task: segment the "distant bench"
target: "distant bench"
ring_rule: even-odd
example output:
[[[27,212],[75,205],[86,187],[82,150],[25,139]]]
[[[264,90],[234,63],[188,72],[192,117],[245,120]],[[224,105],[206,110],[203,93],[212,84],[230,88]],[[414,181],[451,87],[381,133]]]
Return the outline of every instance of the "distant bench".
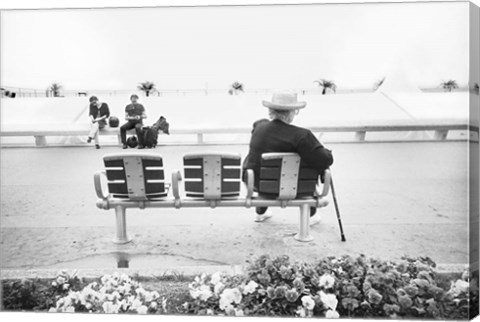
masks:
[[[434,140],[446,140],[448,135],[449,131],[460,130],[466,130],[478,133],[475,140],[478,141],[478,134],[479,130],[478,126],[461,123],[449,123],[430,121],[428,122],[408,122],[389,125],[340,125],[318,126],[308,127],[312,132],[321,134],[332,132],[351,132],[355,133],[355,140],[361,142],[366,140],[366,136],[368,132],[395,132],[418,131],[434,131]],[[5,137],[34,137],[36,146],[44,146],[48,145],[46,137],[51,136],[87,136],[89,132],[88,128],[83,129],[40,130],[26,130],[0,131],[0,136]],[[169,134],[176,135],[196,135],[196,144],[206,144],[204,136],[210,134],[247,134],[251,133],[251,127],[241,127],[239,128],[205,128],[171,129]],[[106,127],[100,131],[100,135],[116,135],[121,143],[119,128],[114,128]],[[127,134],[135,134],[135,130],[131,130]]]

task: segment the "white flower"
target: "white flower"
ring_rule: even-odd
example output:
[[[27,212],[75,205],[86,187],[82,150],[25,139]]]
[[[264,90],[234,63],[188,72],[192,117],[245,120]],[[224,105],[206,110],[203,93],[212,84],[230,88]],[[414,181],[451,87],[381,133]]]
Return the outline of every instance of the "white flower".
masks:
[[[223,290],[225,286],[222,282],[217,282],[219,283],[215,284],[214,289],[214,293],[217,295]]]
[[[106,285],[109,279],[109,275],[105,275],[101,277],[101,283],[105,285],[105,283]]]
[[[328,310],[325,315],[326,318],[338,318],[340,317],[338,312],[333,310]]]
[[[333,294],[327,294],[322,291],[319,292],[319,293],[321,301],[323,302],[326,307],[332,310],[336,310],[338,303],[338,301],[335,295]]]
[[[116,304],[111,303],[113,302],[108,301],[103,303],[102,307],[105,313],[118,313],[118,309],[120,307]]]
[[[58,285],[56,281],[53,281],[52,284],[53,287],[57,287],[57,285]]]
[[[455,297],[458,296],[463,293],[467,293],[469,289],[469,283],[466,281],[464,281],[459,279],[455,282],[452,282],[451,285],[451,289],[450,287],[449,293],[453,294]]]
[[[90,310],[92,308],[92,304],[90,303],[86,303],[85,305],[86,309]]]
[[[132,309],[136,310],[140,307],[142,306],[142,302],[139,299],[135,298],[132,303],[131,306]]]
[[[153,299],[153,294],[152,296],[151,292],[146,292],[145,295],[145,301],[147,302],[151,302]]]
[[[200,292],[199,296],[200,300],[201,300],[205,301],[209,299],[213,294],[209,286],[205,285],[202,285],[200,288]]]
[[[462,292],[465,293],[467,293],[469,289],[469,283],[467,281],[461,280],[460,279],[456,281],[455,286],[458,289]]]
[[[333,287],[335,282],[335,278],[331,275],[329,274],[325,274],[321,276],[319,282],[320,286],[325,288],[328,289]]]
[[[120,277],[120,280],[124,282],[129,282],[131,281],[130,277],[126,274],[122,274]]]
[[[246,285],[243,291],[243,294],[249,294],[254,293],[258,285],[255,281],[252,280]]]
[[[75,311],[74,307],[70,306],[66,308],[65,308],[64,312],[70,313],[74,313]]]
[[[231,304],[229,305],[225,308],[225,313],[230,316],[234,316],[235,314],[235,310],[234,308]]]
[[[57,309],[53,307],[49,309],[48,313],[56,313],[57,311]]]
[[[235,309],[235,316],[244,316],[244,313],[242,309]]]
[[[301,317],[306,317],[306,312],[304,308],[299,306],[296,312],[297,315]]]
[[[225,311],[226,311],[227,308],[231,306],[232,302],[233,303],[239,304],[241,302],[242,296],[240,292],[237,288],[232,289],[230,288],[226,288],[222,293],[220,296],[220,302],[219,300],[220,308]]]
[[[155,300],[159,298],[160,298],[160,294],[156,291],[152,291],[154,292],[151,292],[151,294],[153,298],[153,300]]]
[[[113,300],[121,299],[119,298],[121,297],[118,291],[115,291],[111,294],[113,298]]]
[[[216,273],[212,274],[211,279],[211,283],[214,285],[218,284],[221,280],[222,277],[220,272],[214,272]]]
[[[150,306],[149,307],[155,310],[156,310],[158,306],[157,302],[151,302]]]
[[[66,278],[62,276],[58,276],[56,280],[59,285],[60,285],[64,284],[67,280]]]
[[[69,290],[67,289],[71,286],[67,283],[65,283],[62,288],[64,289],[62,290]]]
[[[129,305],[125,299],[122,300],[118,303],[124,311],[127,311]]]
[[[148,310],[148,308],[144,305],[142,305],[136,309],[137,313],[140,314],[146,314]]]
[[[309,296],[303,296],[301,300],[302,300],[302,305],[308,310],[313,310],[315,306],[315,303],[313,299]]]
[[[142,288],[140,287],[136,289],[136,293],[138,296],[145,297],[146,295],[146,291]]]

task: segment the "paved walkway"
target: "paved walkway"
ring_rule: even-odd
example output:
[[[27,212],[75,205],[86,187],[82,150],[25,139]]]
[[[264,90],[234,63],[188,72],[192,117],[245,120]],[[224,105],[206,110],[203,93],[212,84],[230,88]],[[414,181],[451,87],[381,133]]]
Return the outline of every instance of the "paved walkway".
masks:
[[[327,208],[321,209],[323,223],[311,229],[315,240],[308,243],[297,243],[292,237],[298,226],[298,209],[274,209],[274,216],[269,222],[255,223],[252,209],[233,208],[169,209],[128,210],[127,217],[128,232],[135,242],[120,246],[111,243],[115,230],[114,211],[97,210],[92,173],[102,169],[102,156],[107,153],[121,152],[118,147],[108,147],[97,150],[90,147],[64,148],[5,148],[1,150],[1,217],[0,266],[3,276],[12,270],[54,270],[60,268],[105,269],[116,268],[119,262],[127,262],[130,269],[166,270],[176,268],[188,271],[196,268],[243,265],[250,256],[263,254],[278,255],[286,254],[297,260],[313,260],[327,255],[360,254],[387,259],[398,259],[402,256],[428,256],[438,263],[463,265],[468,263],[467,143],[457,142],[423,143],[331,144],[335,158],[333,170],[335,185],[347,242],[341,242],[333,202]],[[206,150],[213,151],[238,151],[244,156],[247,151],[247,146],[163,146],[150,151],[163,155],[167,174],[181,167],[181,158],[184,153]]]

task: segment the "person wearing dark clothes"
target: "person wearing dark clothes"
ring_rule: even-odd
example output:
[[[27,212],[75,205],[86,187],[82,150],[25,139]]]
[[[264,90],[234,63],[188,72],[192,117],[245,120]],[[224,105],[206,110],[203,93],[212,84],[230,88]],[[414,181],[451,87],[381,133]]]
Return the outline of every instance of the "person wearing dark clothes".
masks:
[[[130,98],[132,104],[128,104],[125,109],[125,118],[128,122],[120,127],[121,139],[123,145],[123,149],[127,148],[126,132],[131,129],[135,128],[137,136],[138,142],[138,148],[143,150],[144,146],[142,137],[142,133],[143,119],[147,118],[144,106],[137,102],[139,97],[135,94],[132,94]]]
[[[99,139],[99,130],[105,127],[107,123],[107,119],[109,118],[110,114],[109,108],[107,104],[103,102],[100,102],[96,96],[92,96],[89,100],[90,104],[89,109],[89,117],[92,123],[90,131],[86,142],[90,143],[93,139],[95,142],[95,147],[100,150]]]
[[[249,145],[249,151],[243,163],[243,177],[246,181],[246,169],[252,169],[254,172],[254,186],[258,191],[259,178],[262,154],[272,152],[292,152],[297,153],[308,166],[317,169],[318,173],[323,173],[333,162],[333,157],[331,151],[325,148],[314,135],[310,130],[300,127],[291,124],[294,118],[302,108],[306,107],[306,102],[301,102],[297,101],[297,94],[290,91],[284,90],[273,93],[272,100],[262,102],[265,107],[269,108],[270,121],[266,119],[262,119],[254,123],[251,138]],[[271,211],[264,207],[257,207],[256,210],[257,215],[255,221],[261,222],[271,217]],[[310,225],[317,224],[321,218],[316,214],[316,208],[312,207]]]

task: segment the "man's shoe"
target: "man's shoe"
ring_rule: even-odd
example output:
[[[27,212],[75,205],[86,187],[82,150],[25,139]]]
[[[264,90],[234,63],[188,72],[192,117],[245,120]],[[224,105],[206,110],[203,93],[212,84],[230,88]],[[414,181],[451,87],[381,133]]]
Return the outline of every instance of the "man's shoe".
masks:
[[[313,226],[319,224],[321,222],[321,218],[320,214],[316,214],[312,216],[310,216],[309,221],[309,226]]]
[[[87,139],[87,143],[91,143],[92,139],[93,138],[89,137]]]
[[[127,144],[123,144],[123,149],[127,149],[128,148]]]
[[[98,149],[100,149],[100,145],[99,144],[95,144],[95,148]]]
[[[272,217],[272,212],[271,210],[267,210],[264,214],[260,215],[261,214],[256,214],[255,220],[253,221],[258,222],[262,222]]]

